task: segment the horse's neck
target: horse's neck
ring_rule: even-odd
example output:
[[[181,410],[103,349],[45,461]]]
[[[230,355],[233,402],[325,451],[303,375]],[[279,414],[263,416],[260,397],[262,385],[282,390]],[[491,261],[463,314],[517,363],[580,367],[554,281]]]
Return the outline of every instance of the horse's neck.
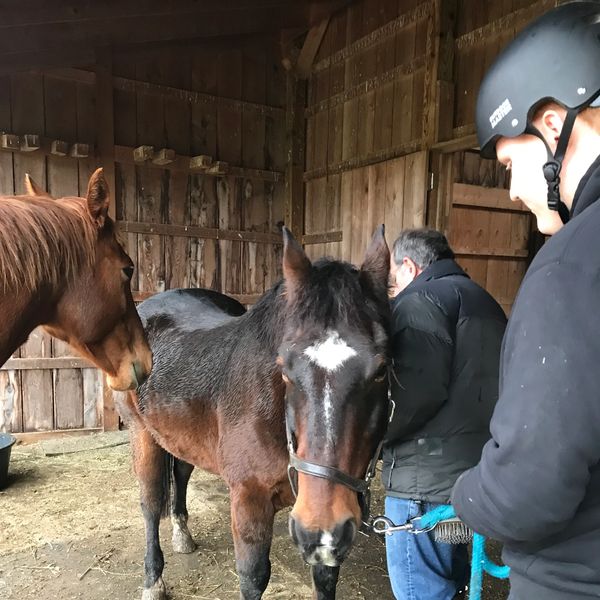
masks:
[[[0,294],[0,314],[2,318],[0,325],[0,365],[4,364],[10,357],[27,339],[30,333],[38,326],[47,322],[55,304],[51,290],[46,294],[34,294],[26,290],[16,291],[8,290]]]
[[[273,358],[278,350],[282,340],[284,331],[286,305],[284,299],[279,296],[278,287],[268,292],[268,296],[264,298],[244,316],[228,325],[239,334],[240,338],[247,342],[249,346],[253,346],[258,340],[257,351],[269,358]]]

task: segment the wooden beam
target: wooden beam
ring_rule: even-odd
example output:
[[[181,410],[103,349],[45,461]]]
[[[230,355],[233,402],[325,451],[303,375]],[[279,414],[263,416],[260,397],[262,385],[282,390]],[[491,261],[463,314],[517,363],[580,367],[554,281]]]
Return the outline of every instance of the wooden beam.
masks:
[[[101,11],[90,17],[63,21],[44,21],[33,15],[9,26],[3,21],[4,27],[0,26],[0,54],[16,56],[24,53],[41,52],[68,47],[74,54],[82,47],[127,45],[185,39],[210,38],[235,35],[262,34],[300,26],[308,27],[310,20],[310,5],[301,1],[289,2],[278,0],[232,6],[187,0],[181,3],[166,2],[161,5],[155,3],[155,10],[144,10],[147,6],[132,2],[112,3],[108,7],[98,2]]]
[[[283,119],[286,111],[281,107],[218,96],[190,90],[161,85],[123,77],[113,77],[115,89],[138,94],[146,94],[177,99],[191,104],[216,105],[222,108],[230,108],[234,110],[255,112],[255,113]],[[63,68],[60,72],[66,72]]]
[[[102,428],[87,428],[85,429],[53,430],[49,431],[23,432],[13,432],[12,435],[22,444],[29,444],[39,442],[44,440],[93,434],[102,432]]]
[[[478,147],[477,135],[474,133],[470,133],[462,136],[456,135],[451,139],[435,143],[432,147],[433,150],[437,150],[443,153],[453,153],[459,151],[474,149]],[[456,129],[453,131],[456,133]]]
[[[307,90],[305,81],[297,79],[293,73],[288,72],[286,76],[286,154],[287,158],[286,173],[285,208],[285,223],[297,239],[301,239],[304,232],[304,186],[303,175],[305,163],[305,125],[304,114]]]
[[[317,244],[329,243],[336,242],[341,242],[343,238],[343,231],[330,231],[332,232],[310,234],[306,234],[302,236],[302,244],[306,245]]]
[[[520,201],[516,202],[511,201],[508,189],[494,188],[458,183],[454,183],[453,188],[453,205],[457,205],[481,208],[501,210],[505,211],[529,213],[529,209]]]
[[[454,37],[457,9],[457,0],[432,0],[433,10],[429,17],[426,48],[425,91],[424,103],[423,138],[429,147],[439,140],[446,140],[452,137],[453,129],[454,84],[453,79]]]
[[[304,173],[304,182],[308,181],[326,176],[330,174],[336,174],[375,164],[416,152],[423,149],[423,140],[417,139],[394,147],[375,152],[370,152],[366,156],[353,158],[330,165],[310,170]]]
[[[530,252],[526,249],[502,248],[488,248],[454,247],[453,250],[456,256],[462,256],[489,257],[508,258],[512,259],[519,258],[527,258]]]
[[[299,55],[296,67],[297,75],[299,79],[308,79],[310,75],[315,58],[320,47],[330,21],[329,15],[317,25],[311,28],[307,35]]]
[[[10,359],[0,367],[1,371],[12,370],[55,369],[72,369],[97,368],[85,359],[77,357],[56,357],[44,358],[32,357],[30,358],[14,358]]]
[[[205,239],[224,240],[259,243],[276,244],[282,244],[282,237],[278,234],[262,232],[228,230],[196,226],[133,222],[123,221],[116,221],[116,228],[123,233],[151,234],[158,235],[192,237]]]
[[[283,173],[272,171],[258,169],[244,168],[231,165],[227,165],[227,175],[240,178],[261,180],[273,182],[277,182],[283,180]],[[145,167],[157,169],[165,169],[177,171],[192,172],[196,171],[195,167],[190,167],[190,161],[193,157],[181,155],[177,155],[171,163],[163,165],[158,165],[151,162],[144,163]],[[114,148],[115,161],[124,164],[138,164],[134,157],[134,147],[116,145]],[[213,170],[210,168],[201,172],[205,175],[221,176],[222,172],[217,169]],[[218,166],[215,162],[213,165]]]

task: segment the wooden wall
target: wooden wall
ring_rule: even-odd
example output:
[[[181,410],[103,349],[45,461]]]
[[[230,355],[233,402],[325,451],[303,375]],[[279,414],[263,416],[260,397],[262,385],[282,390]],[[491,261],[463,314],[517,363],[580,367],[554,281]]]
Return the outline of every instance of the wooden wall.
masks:
[[[250,305],[280,276],[281,228],[284,219],[285,121],[285,74],[271,43],[245,43],[238,48],[210,50],[189,46],[168,50],[115,55],[106,80],[93,72],[68,69],[14,74],[0,80],[0,130],[20,136],[29,133],[40,135],[42,147],[35,152],[0,151],[0,194],[24,193],[24,174],[28,172],[54,196],[84,195],[90,173],[99,163],[105,166],[113,192],[115,215],[123,243],[137,266],[132,285],[136,301],[172,287],[210,287],[235,296]],[[16,432],[109,428],[118,424],[110,406],[110,394],[104,394],[101,373],[73,356],[69,348],[38,330],[0,371],[0,429]],[[81,159],[51,155],[50,144],[55,139],[89,144],[91,158]],[[201,154],[212,158],[213,169],[190,169],[190,158]],[[134,161],[134,149],[143,145],[154,146],[148,160]],[[175,159],[167,164],[161,164],[160,149],[175,151]],[[114,130],[114,144],[102,146],[102,132]]]
[[[62,429],[99,428],[102,421],[102,378],[96,369],[82,368],[86,361],[70,359],[72,353],[64,343],[51,338],[40,330],[36,330],[0,372],[0,430],[23,431]],[[0,80],[0,130],[8,132],[33,133],[55,139],[77,141],[93,141],[95,128],[94,90],[82,84],[44,77],[38,74],[22,73]],[[24,177],[26,172],[55,196],[85,194],[89,177],[96,164],[95,159],[79,159],[54,156],[42,149],[34,152],[0,152],[0,194],[24,193]]]
[[[103,164],[115,194],[115,215],[125,244],[137,267],[132,283],[137,301],[161,290],[179,286],[205,286],[221,290],[251,305],[280,275],[281,224],[284,220],[303,241],[311,258],[326,254],[359,263],[375,226],[384,221],[390,243],[403,228],[428,224],[446,232],[459,254],[459,260],[474,278],[488,288],[508,311],[531,255],[531,217],[508,199],[506,173],[468,150],[475,148],[474,109],[480,79],[500,48],[533,17],[557,3],[553,0],[358,0],[329,18],[305,83],[283,70],[279,47],[268,41],[147,47],[133,51],[99,51],[94,72],[65,68],[9,75],[0,80],[0,130],[22,136],[27,133],[42,135],[42,148],[36,152],[0,151],[0,193],[21,193],[26,171],[54,194],[83,193],[91,169]],[[60,344],[37,332],[0,371],[0,429],[19,431],[91,428],[118,425],[99,375]],[[90,144],[90,158],[56,157],[49,149],[55,139]],[[210,156],[212,168],[191,168],[191,157]],[[145,159],[134,159],[134,148],[150,146]]]
[[[385,221],[388,241],[392,242],[402,228],[426,224],[444,231],[458,251],[460,261],[474,279],[486,287],[508,312],[531,256],[531,219],[524,207],[511,204],[506,188],[510,185],[505,173],[494,161],[481,161],[476,153],[467,151],[476,146],[474,119],[477,94],[482,77],[502,47],[533,18],[558,3],[553,0],[359,0],[331,18],[311,70],[308,84],[305,186],[305,233],[319,235],[328,242],[311,248],[312,255],[329,254],[358,262],[376,223]]]

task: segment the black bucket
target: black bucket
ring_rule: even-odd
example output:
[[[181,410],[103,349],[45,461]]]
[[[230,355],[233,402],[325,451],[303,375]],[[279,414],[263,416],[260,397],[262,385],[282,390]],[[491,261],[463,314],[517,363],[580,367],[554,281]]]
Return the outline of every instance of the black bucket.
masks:
[[[4,433],[0,433],[0,489],[3,489],[8,483],[8,470],[12,447],[16,440],[12,435]]]

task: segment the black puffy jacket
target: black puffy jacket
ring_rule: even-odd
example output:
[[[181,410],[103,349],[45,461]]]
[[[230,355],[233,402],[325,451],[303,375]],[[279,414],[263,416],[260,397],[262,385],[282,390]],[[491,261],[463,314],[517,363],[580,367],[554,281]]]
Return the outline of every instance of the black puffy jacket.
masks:
[[[501,308],[485,290],[471,280],[453,260],[444,259],[429,265],[392,303],[392,396],[395,402],[395,412],[387,434],[383,454],[383,482],[388,495],[434,502],[447,502],[453,485],[461,473],[477,464],[484,444],[490,438],[489,423],[498,395],[498,373],[501,342],[507,318]]]
[[[511,596],[523,600],[580,600],[600,597],[600,201],[600,156],[579,184],[572,208],[573,218],[543,246],[528,270],[513,308],[502,350],[500,397],[491,424],[492,439],[486,444],[479,465],[462,476],[454,488],[452,502],[459,516],[476,531],[504,542],[503,558],[511,568]]]

